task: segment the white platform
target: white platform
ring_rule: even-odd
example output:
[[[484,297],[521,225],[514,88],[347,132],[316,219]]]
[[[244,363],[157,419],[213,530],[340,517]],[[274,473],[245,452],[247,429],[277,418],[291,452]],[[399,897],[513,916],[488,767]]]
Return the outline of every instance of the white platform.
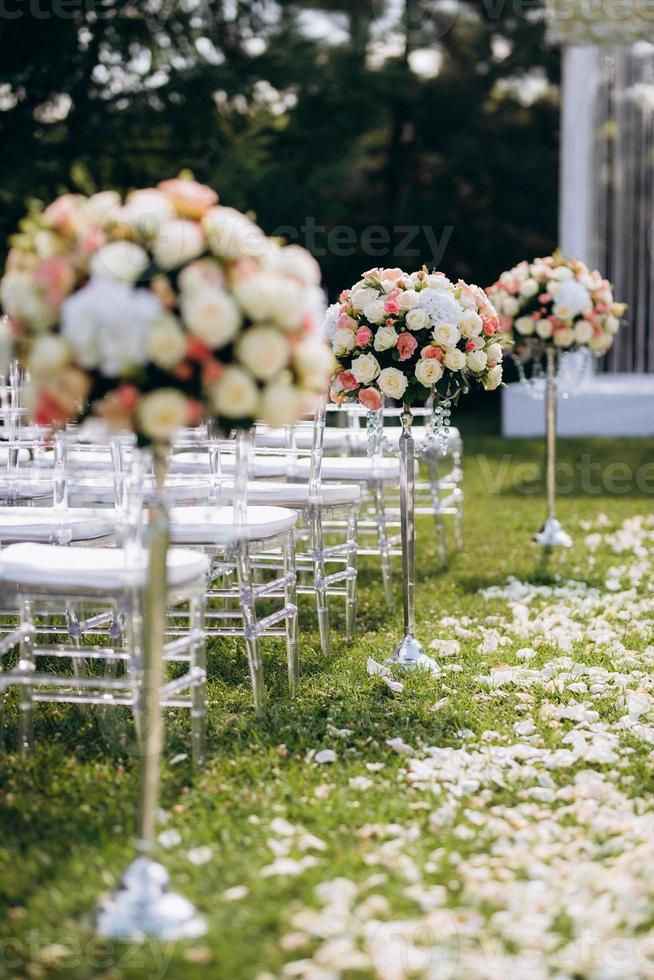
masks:
[[[607,436],[621,437],[654,437],[654,374],[613,374],[592,376],[577,395],[559,401],[558,433],[564,437]],[[505,436],[515,438],[542,436],[545,430],[544,402],[534,400],[518,382],[502,390],[502,431]]]

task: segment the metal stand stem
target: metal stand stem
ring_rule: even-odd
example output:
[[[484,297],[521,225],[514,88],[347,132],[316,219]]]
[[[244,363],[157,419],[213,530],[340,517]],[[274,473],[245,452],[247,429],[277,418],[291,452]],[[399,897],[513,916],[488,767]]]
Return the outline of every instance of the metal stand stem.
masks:
[[[206,931],[206,923],[188,900],[170,890],[168,874],[163,866],[152,858],[156,842],[156,812],[158,803],[163,732],[161,697],[166,621],[167,571],[167,554],[169,542],[169,520],[163,493],[167,464],[168,447],[157,443],[153,448],[153,462],[158,496],[149,513],[149,556],[144,608],[144,665],[142,682],[139,694],[141,723],[140,732],[141,765],[139,835],[136,845],[139,855],[128,867],[116,891],[101,902],[98,908],[96,930],[100,935],[117,939],[137,939],[146,935],[165,940],[197,937]]]
[[[546,375],[546,447],[547,454],[546,469],[547,493],[547,518],[541,532],[535,536],[535,541],[548,548],[559,547],[572,547],[572,539],[562,528],[555,515],[556,493],[556,458],[557,428],[557,389],[556,366],[556,351],[549,346],[546,351],[547,362]]]
[[[415,636],[415,448],[412,432],[412,413],[409,405],[404,404],[401,417],[402,431],[399,442],[400,477],[401,537],[402,541],[404,637],[397,646],[392,656],[385,662],[389,665],[398,665],[405,669],[423,667],[433,670],[438,670],[436,662],[427,655]]]

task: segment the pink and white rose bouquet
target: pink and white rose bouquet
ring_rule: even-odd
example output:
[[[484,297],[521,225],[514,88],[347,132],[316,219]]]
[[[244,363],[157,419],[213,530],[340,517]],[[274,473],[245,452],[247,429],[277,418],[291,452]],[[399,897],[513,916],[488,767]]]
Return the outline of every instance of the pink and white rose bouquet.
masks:
[[[319,267],[309,253],[296,246],[283,247],[267,237],[252,220],[232,208],[220,206],[215,191],[190,179],[174,179],[129,194],[124,200],[111,191],[89,196],[67,194],[25,218],[13,240],[0,286],[0,302],[10,322],[15,351],[31,374],[34,419],[49,426],[93,414],[118,427],[134,430],[142,442],[167,441],[178,428],[212,418],[224,430],[250,425],[255,418],[276,426],[291,423],[310,410],[326,388],[333,370],[332,354],[320,334],[324,306]]]
[[[535,259],[532,263],[524,261],[501,275],[498,281],[486,290],[498,313],[502,329],[502,340],[505,346],[512,346],[523,360],[541,356],[547,346],[563,352],[588,348],[598,357],[605,355],[612,345],[626,308],[625,304],[614,301],[611,284],[597,270],[591,271],[582,261],[565,258],[558,251],[550,256]]]
[[[337,303],[329,308],[323,330],[331,345],[338,367],[331,384],[331,399],[337,403],[355,399],[371,410],[380,409],[384,396],[410,404],[423,404],[434,393],[440,400],[455,400],[475,381],[489,390],[497,388],[502,382],[502,347],[497,342],[500,324],[493,306],[481,288],[461,282],[453,283],[442,273],[424,269],[408,274],[397,268],[383,269],[369,270],[353,287],[342,292]]]

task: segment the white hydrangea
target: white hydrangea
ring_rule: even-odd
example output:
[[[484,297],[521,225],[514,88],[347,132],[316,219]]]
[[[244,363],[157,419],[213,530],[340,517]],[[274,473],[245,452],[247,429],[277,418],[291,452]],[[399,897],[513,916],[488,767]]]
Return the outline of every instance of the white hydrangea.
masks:
[[[433,327],[443,324],[448,324],[458,327],[464,313],[464,308],[451,293],[441,288],[439,289],[429,286],[421,291],[419,295],[419,307],[427,312]]]

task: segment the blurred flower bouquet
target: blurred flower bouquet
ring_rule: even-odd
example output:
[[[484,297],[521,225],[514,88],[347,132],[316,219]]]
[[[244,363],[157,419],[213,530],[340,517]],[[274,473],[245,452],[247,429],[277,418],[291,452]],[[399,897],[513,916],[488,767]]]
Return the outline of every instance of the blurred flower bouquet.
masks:
[[[373,269],[351,288],[342,293],[338,302],[328,309],[325,331],[339,366],[331,386],[331,398],[335,403],[355,399],[371,410],[380,409],[383,395],[410,405],[423,404],[434,393],[441,400],[454,400],[468,388],[470,380],[480,382],[488,391],[497,388],[502,381],[502,347],[497,341],[500,325],[494,308],[482,289],[460,281],[454,285],[443,273],[424,270],[408,274],[399,269]]]
[[[245,215],[219,204],[214,190],[188,179],[175,179],[129,194],[124,201],[111,190],[88,197],[70,194],[60,197],[42,211],[31,211],[13,239],[0,289],[2,307],[10,319],[15,349],[31,374],[33,416],[38,423],[56,425],[91,413],[118,427],[135,430],[142,443],[168,441],[178,428],[211,417],[224,429],[249,426],[256,417],[276,426],[290,423],[309,411],[327,385],[334,364],[319,331],[324,313],[319,267],[310,254],[297,246],[281,247]]]
[[[502,275],[486,292],[500,315],[503,343],[514,348],[521,360],[540,358],[548,346],[561,352],[587,348],[598,357],[605,355],[612,345],[626,307],[614,301],[611,284],[596,270],[591,272],[583,262],[565,258],[557,251],[551,256],[536,259],[531,263],[524,261]]]

